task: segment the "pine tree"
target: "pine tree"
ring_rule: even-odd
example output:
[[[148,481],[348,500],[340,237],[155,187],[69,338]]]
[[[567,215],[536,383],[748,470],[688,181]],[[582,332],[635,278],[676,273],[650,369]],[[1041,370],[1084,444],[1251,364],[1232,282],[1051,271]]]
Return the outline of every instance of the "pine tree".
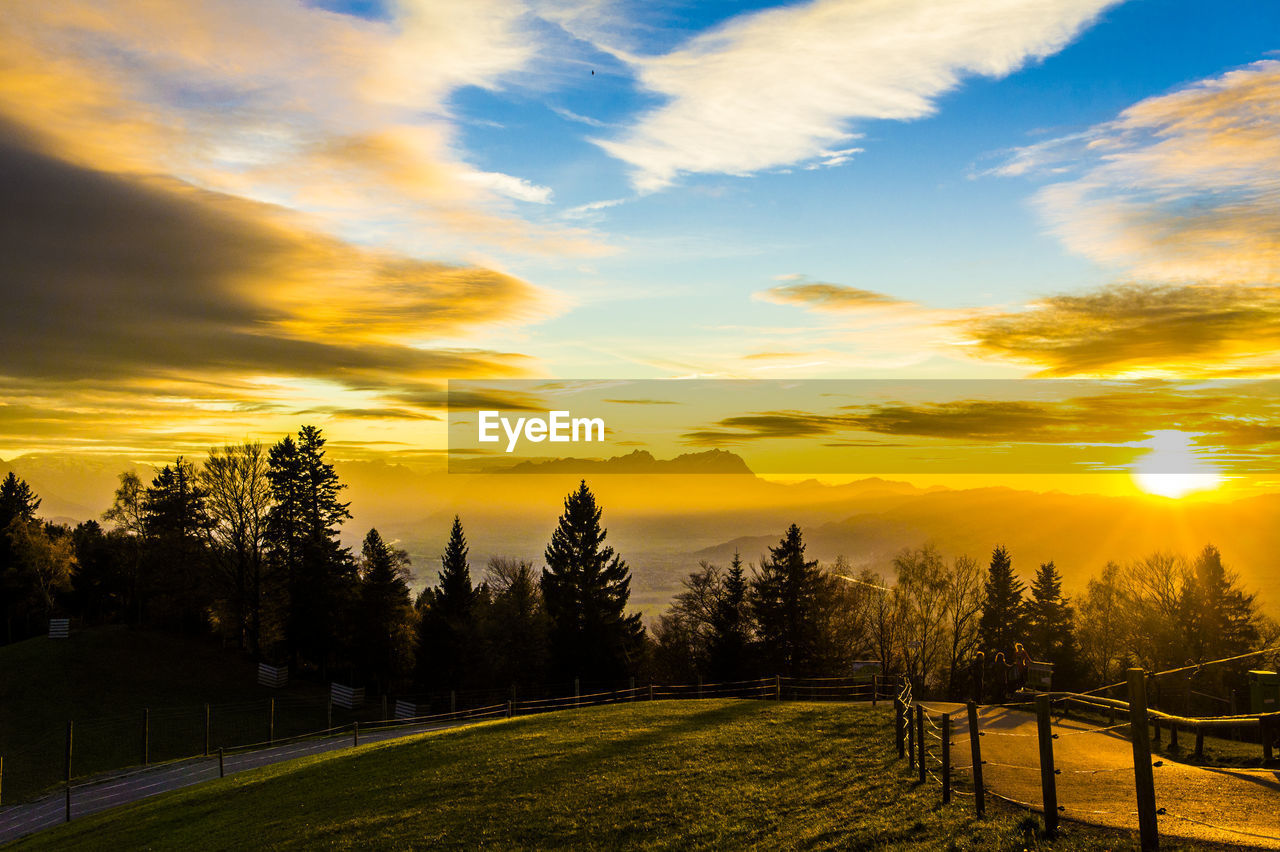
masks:
[[[588,680],[616,679],[636,671],[643,646],[644,632],[638,612],[627,616],[625,609],[629,599],[630,572],[626,564],[605,541],[608,532],[601,527],[602,512],[584,480],[578,489],[565,497],[564,510],[544,554],[547,567],[543,571],[541,584],[549,621],[551,662],[554,675],[563,679],[578,677]]]
[[[269,450],[267,475],[274,504],[267,514],[267,540],[272,561],[284,581],[282,608],[286,611],[285,638],[288,652],[295,666],[304,661],[315,663],[325,675],[333,656],[351,636],[349,606],[355,573],[350,554],[338,541],[339,527],[349,517],[348,504],[337,499],[344,486],[331,465],[324,461],[324,438],[316,427],[303,426],[296,442],[288,435]]]
[[[776,673],[791,676],[811,673],[810,669],[817,663],[820,641],[817,612],[824,579],[816,561],[804,560],[805,547],[799,527],[792,523],[778,546],[770,549],[768,559],[763,559],[756,577],[751,581],[751,606],[758,627],[762,662]]]
[[[736,552],[723,583],[712,617],[712,629],[708,650],[708,675],[715,680],[735,680],[747,677],[749,667],[750,615],[747,603],[748,584],[740,554]]]
[[[142,584],[144,599],[144,612],[154,623],[197,633],[206,627],[210,593],[207,539],[212,522],[206,507],[207,494],[199,484],[194,465],[180,456],[173,465],[165,465],[145,491],[142,508],[142,523],[147,532],[143,561]]]
[[[26,482],[18,477],[11,471],[0,484],[0,531],[5,530],[14,519],[21,519],[28,522],[35,519],[35,513],[41,503],[41,499],[37,497]]]
[[[405,670],[410,645],[409,637],[412,609],[408,585],[410,560],[407,553],[386,543],[376,529],[371,529],[363,541],[360,564],[360,610],[357,627],[358,661],[376,689],[384,693]]]
[[[5,620],[5,638],[7,642],[22,637],[15,634],[15,619],[20,602],[24,595],[18,572],[18,551],[14,537],[24,535],[15,525],[27,525],[35,520],[35,513],[41,502],[31,490],[27,483],[10,471],[0,485],[0,614]]]
[[[1025,605],[1023,599],[1024,585],[1013,572],[1009,554],[1003,546],[997,546],[993,551],[987,579],[984,585],[984,600],[979,629],[982,648],[990,660],[997,653],[1002,652],[1010,659],[1015,643],[1024,641],[1026,637]]]
[[[470,685],[475,679],[475,644],[476,634],[475,609],[477,594],[471,582],[468,558],[469,550],[460,518],[455,516],[447,545],[441,557],[441,567],[436,588],[424,594],[417,646],[418,678],[420,685],[430,690],[457,690]]]
[[[1062,578],[1054,562],[1041,564],[1032,586],[1030,599],[1026,605],[1028,649],[1034,659],[1047,661],[1054,664],[1054,681],[1057,686],[1072,685],[1076,679],[1080,669],[1075,629],[1075,613],[1067,598],[1063,596],[1061,586]]]

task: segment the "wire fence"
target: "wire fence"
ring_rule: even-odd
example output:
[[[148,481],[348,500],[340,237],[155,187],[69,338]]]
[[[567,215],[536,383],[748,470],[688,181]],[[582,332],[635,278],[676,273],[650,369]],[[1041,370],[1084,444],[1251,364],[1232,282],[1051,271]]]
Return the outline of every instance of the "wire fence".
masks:
[[[0,804],[7,805],[32,799],[55,788],[98,782],[105,777],[117,777],[193,758],[235,754],[300,742],[367,735],[377,731],[544,712],[633,701],[711,698],[876,702],[889,696],[897,681],[877,676],[834,678],[790,678],[779,676],[738,681],[682,684],[588,683],[574,682],[508,689],[440,692],[397,699],[385,697],[348,710],[325,698],[291,695],[244,701],[149,709],[134,713],[101,715],[68,721],[49,719],[39,732],[0,756]]]
[[[936,783],[945,804],[957,793],[973,801],[976,814],[983,815],[987,795],[1042,814],[1046,836],[1056,835],[1060,817],[1138,829],[1142,850],[1157,849],[1162,826],[1171,831],[1171,820],[1184,825],[1179,834],[1234,843],[1263,838],[1280,844],[1280,818],[1275,817],[1275,784],[1263,781],[1261,787],[1271,787],[1271,797],[1258,802],[1259,779],[1218,775],[1206,787],[1217,792],[1194,799],[1177,794],[1198,769],[1153,757],[1152,742],[1159,742],[1162,724],[1175,744],[1178,728],[1196,734],[1196,755],[1201,754],[1205,731],[1244,728],[1258,732],[1265,762],[1273,758],[1273,742],[1280,731],[1280,714],[1273,713],[1219,717],[1181,718],[1147,707],[1146,683],[1153,676],[1131,668],[1127,682],[1129,701],[1101,698],[1095,693],[1037,693],[1025,701],[979,709],[973,701],[952,712],[930,710],[912,698],[910,684],[905,684],[894,700],[896,746],[919,783]],[[1085,708],[1088,722],[1068,717],[1067,709]],[[1101,736],[1125,741],[1119,749],[1102,747]],[[1119,807],[1099,808],[1093,805],[1113,800]],[[987,786],[993,777],[1002,790],[998,793]],[[1026,709],[1033,711],[1034,731],[1030,727]],[[963,729],[960,736],[953,736],[953,724]],[[1188,831],[1188,825],[1210,833]],[[1059,785],[1067,795],[1059,801]],[[1126,721],[1115,722],[1118,712]],[[1157,789],[1164,799],[1157,804]]]

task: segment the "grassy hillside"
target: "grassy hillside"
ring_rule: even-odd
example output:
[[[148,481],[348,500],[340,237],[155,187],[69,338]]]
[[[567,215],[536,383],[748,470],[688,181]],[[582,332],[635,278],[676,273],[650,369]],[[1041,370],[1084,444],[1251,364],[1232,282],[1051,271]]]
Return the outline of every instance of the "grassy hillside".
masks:
[[[724,848],[883,849],[1118,849],[1132,846],[1128,836],[1068,825],[1065,837],[1048,845],[1033,834],[1034,818],[1004,810],[979,823],[965,801],[943,808],[936,787],[913,785],[903,762],[893,759],[890,713],[884,707],[711,700],[620,705],[489,723],[300,760],[206,784],[44,832],[17,846],[22,849],[455,848],[547,848],[720,849]]]
[[[205,701],[213,703],[212,746],[265,739],[269,728],[269,698],[277,699],[277,734],[324,727],[324,692],[318,684],[294,685],[285,690],[269,690],[256,685],[256,667],[241,656],[209,642],[156,632],[107,627],[73,632],[69,640],[55,641],[40,637],[0,648],[0,755],[5,756],[4,799],[7,803],[62,779],[66,721],[76,721],[74,771],[77,776],[139,763],[142,759],[142,722],[144,707],[151,710],[150,758],[154,761],[203,751]]]

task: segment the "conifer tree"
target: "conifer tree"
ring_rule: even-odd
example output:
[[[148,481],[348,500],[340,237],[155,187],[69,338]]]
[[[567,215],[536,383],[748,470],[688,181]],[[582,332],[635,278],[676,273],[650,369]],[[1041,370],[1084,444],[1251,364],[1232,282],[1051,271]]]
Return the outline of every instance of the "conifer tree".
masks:
[[[410,628],[412,609],[408,585],[410,560],[407,553],[386,543],[376,529],[370,529],[363,542],[360,563],[360,610],[357,627],[358,661],[375,690],[385,692],[404,672],[410,648]]]
[[[762,662],[778,674],[794,676],[805,673],[817,662],[820,642],[818,610],[824,579],[816,560],[806,562],[804,555],[805,547],[799,527],[792,523],[777,547],[770,548],[768,558],[762,560],[758,573],[751,583],[751,605],[759,631]]]
[[[344,486],[331,465],[324,460],[325,440],[317,427],[303,426],[296,442],[288,435],[269,450],[267,475],[273,504],[267,515],[267,540],[274,568],[284,579],[285,638],[288,652],[295,666],[304,661],[318,665],[325,674],[342,642],[350,636],[349,619],[355,573],[349,551],[338,542],[340,524],[349,517],[348,504],[337,499]]]
[[[750,663],[748,659],[751,623],[747,600],[748,584],[740,554],[735,551],[734,558],[724,579],[712,617],[712,629],[708,650],[708,674],[711,678],[721,680],[735,680],[747,677]]]
[[[10,471],[0,485],[0,530],[5,529],[15,519],[30,521],[35,520],[35,513],[41,503],[41,499],[35,495],[27,483]]]
[[[601,525],[602,511],[584,480],[578,489],[565,497],[564,510],[544,554],[547,567],[543,571],[541,583],[549,623],[551,664],[554,675],[561,679],[577,677],[587,680],[617,679],[636,671],[643,646],[644,631],[639,613],[625,614],[629,598],[630,572],[625,562],[605,542],[607,532]]]
[[[997,653],[1002,652],[1010,659],[1015,644],[1026,639],[1026,621],[1023,595],[1025,587],[1013,572],[1011,558],[1003,545],[994,548],[984,589],[983,609],[979,627],[981,645],[989,660]]]
[[[1028,650],[1034,659],[1047,661],[1054,664],[1054,682],[1057,687],[1072,685],[1076,679],[1080,669],[1075,628],[1075,612],[1069,601],[1061,592],[1062,578],[1054,562],[1041,564],[1032,586],[1030,599],[1026,604]]]
[[[455,516],[447,545],[441,557],[441,567],[436,588],[426,591],[422,597],[417,649],[418,684],[429,690],[457,690],[469,685],[475,680],[476,642],[477,635],[475,613],[477,590],[473,588],[468,561],[469,550],[460,518]]]

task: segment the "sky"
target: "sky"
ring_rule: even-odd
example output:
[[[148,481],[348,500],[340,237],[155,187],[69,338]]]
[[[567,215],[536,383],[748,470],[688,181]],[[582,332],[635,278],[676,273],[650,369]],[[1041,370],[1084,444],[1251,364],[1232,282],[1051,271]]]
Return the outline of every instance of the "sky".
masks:
[[[1167,447],[1166,458],[1272,459],[1280,429],[1268,384],[1280,369],[1280,13],[1275,3],[1071,0],[818,0],[788,4],[429,0],[370,2],[61,0],[14,5],[0,21],[0,245],[6,262],[0,281],[0,459],[35,453],[108,453],[160,459],[250,437],[270,440],[311,422],[348,456],[427,460],[445,448],[449,380],[1078,380],[1109,383],[1110,403],[1039,402],[1036,446],[1057,448],[1102,422],[1111,446]],[[655,452],[727,447],[751,456],[772,439],[820,436],[833,446],[870,433],[899,440],[933,440],[944,417],[955,440],[987,435],[1009,412],[978,405],[955,386],[935,398],[848,413],[790,408],[768,398],[676,427]]]

